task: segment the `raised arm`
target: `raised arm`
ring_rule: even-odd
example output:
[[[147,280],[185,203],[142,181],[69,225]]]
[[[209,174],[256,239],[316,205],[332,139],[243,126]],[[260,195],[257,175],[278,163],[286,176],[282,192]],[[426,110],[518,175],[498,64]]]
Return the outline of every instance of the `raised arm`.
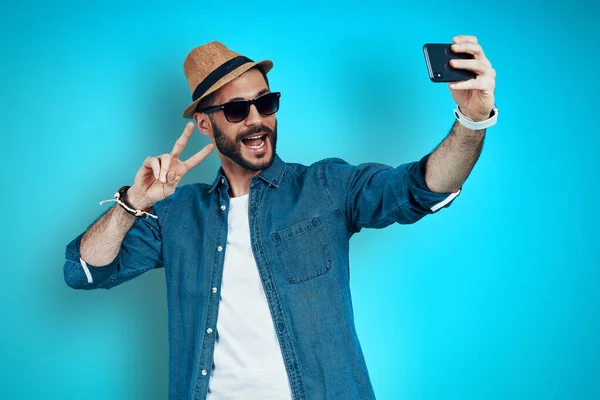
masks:
[[[431,191],[439,193],[455,192],[459,190],[470,173],[481,152],[486,130],[474,130],[467,128],[457,121],[453,125],[450,133],[431,155],[427,164],[425,180]],[[456,59],[451,61],[451,67],[473,71],[476,75],[475,79],[449,84],[452,96],[462,113],[475,122],[483,121],[489,118],[494,107],[495,71],[492,67],[476,37],[470,36],[458,36],[453,39],[452,51],[473,54],[475,58],[470,60]]]
[[[173,194],[181,178],[192,168],[201,162],[213,150],[213,144],[208,145],[186,161],[179,160],[179,156],[185,147],[195,127],[192,123],[188,123],[181,136],[175,144],[171,153],[155,157],[147,157],[134,179],[134,185],[127,191],[126,198],[131,205],[137,209],[144,210],[150,209],[153,204]],[[109,264],[117,255],[122,241],[126,234],[133,225],[137,218],[127,213],[122,207],[116,206],[99,219],[84,235],[81,242],[81,256],[83,260],[94,265],[101,266]]]
[[[120,205],[116,205],[95,222],[84,234],[79,236],[67,246],[67,260],[65,264],[65,279],[70,286],[86,288],[105,287],[105,280],[112,280],[112,285],[119,283],[117,277],[123,269],[127,269],[123,281],[129,279],[147,270],[158,266],[160,257],[160,234],[158,224],[154,221],[138,219],[125,211]],[[190,170],[201,162],[213,149],[213,144],[208,145],[184,162],[179,157],[194,129],[194,125],[189,123],[175,144],[171,153],[155,157],[147,157],[135,177],[133,186],[128,189],[124,199],[137,210],[150,210],[154,204],[173,194],[182,177]],[[132,261],[132,265],[118,265],[118,256],[125,246],[127,259]],[[129,232],[131,236],[130,243],[125,243]],[[94,279],[95,274],[99,279]]]

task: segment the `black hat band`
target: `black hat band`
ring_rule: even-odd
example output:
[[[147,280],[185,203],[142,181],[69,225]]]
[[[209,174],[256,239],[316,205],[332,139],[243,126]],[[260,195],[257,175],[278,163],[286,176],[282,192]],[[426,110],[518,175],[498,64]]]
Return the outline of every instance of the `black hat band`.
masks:
[[[242,65],[248,63],[253,62],[252,60],[244,56],[238,56],[226,62],[213,71],[201,82],[197,86],[192,95],[193,101],[195,101],[199,98],[212,86],[221,78],[237,68]]]

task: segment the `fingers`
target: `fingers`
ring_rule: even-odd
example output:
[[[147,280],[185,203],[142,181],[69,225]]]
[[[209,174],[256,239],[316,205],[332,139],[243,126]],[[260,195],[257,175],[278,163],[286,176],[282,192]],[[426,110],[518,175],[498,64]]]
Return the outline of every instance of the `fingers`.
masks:
[[[207,157],[214,148],[213,144],[208,145],[184,162],[179,161],[177,159],[184,148],[193,130],[194,124],[188,123],[182,135],[178,140],[171,154],[166,153],[157,157],[152,157],[148,156],[144,161],[143,166],[152,170],[156,180],[167,184],[175,184],[191,169],[197,165]],[[184,170],[181,174],[182,170],[178,165],[183,165]],[[173,166],[173,170],[170,171],[171,166]],[[177,160],[176,163],[172,160]]]
[[[452,90],[472,90],[489,91],[493,91],[495,87],[495,82],[494,78],[488,77],[483,78],[480,75],[479,77],[465,81],[450,83],[449,86]]]
[[[158,158],[156,157],[152,157],[151,160],[152,169],[156,180],[159,180],[160,168],[160,163]]]
[[[147,168],[152,169],[155,179],[158,180],[159,178],[160,168],[160,164],[158,160],[158,158],[149,156],[143,161],[143,166]]]
[[[187,160],[183,163],[187,170],[188,171],[190,170],[197,165],[202,161],[212,152],[214,148],[214,144],[209,144],[192,156]]]
[[[194,128],[194,124],[192,122],[188,122],[182,133],[182,134],[176,142],[170,154],[173,158],[177,159],[180,155],[184,149],[187,144],[189,139],[193,132]]]
[[[459,69],[473,71],[478,75],[482,75],[488,71],[488,65],[481,60],[475,60],[455,59],[451,59],[450,62],[451,67]]]
[[[171,155],[169,154],[163,154],[163,155],[159,157],[161,162],[160,161],[161,166],[160,171],[160,182],[165,183],[166,183],[166,178],[171,162]]]
[[[472,54],[476,60],[480,60],[487,64],[491,68],[491,64],[487,58],[484,53],[481,45],[477,43],[465,42],[456,43],[451,46],[451,50],[455,53],[465,53]]]
[[[454,68],[468,70],[473,72],[477,75],[475,79],[460,82],[450,83],[449,87],[454,90],[480,90],[484,91],[493,90],[495,86],[496,71],[492,67],[491,63],[484,54],[482,47],[475,36],[459,35],[452,39],[453,43],[450,49],[455,53],[466,53],[474,55],[474,59],[465,60],[463,59],[454,59],[450,61],[450,65]]]
[[[450,65],[455,68],[473,71],[477,75],[476,78],[468,80],[449,84],[449,87],[454,90],[473,90],[493,91],[495,84],[496,71],[490,66],[482,60],[465,60],[455,59],[450,61]]]
[[[462,35],[457,35],[452,39],[453,43],[478,43],[478,39],[474,36]]]
[[[172,158],[170,154],[164,154],[157,157],[152,157],[148,156],[144,161],[143,165],[148,168],[151,168],[154,176],[156,180],[166,184],[166,179],[171,163]]]

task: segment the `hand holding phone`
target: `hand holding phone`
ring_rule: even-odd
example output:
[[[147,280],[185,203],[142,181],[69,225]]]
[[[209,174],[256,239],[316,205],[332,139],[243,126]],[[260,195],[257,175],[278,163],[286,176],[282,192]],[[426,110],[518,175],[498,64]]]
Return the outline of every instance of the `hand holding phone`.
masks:
[[[471,71],[453,68],[449,63],[451,59],[473,59],[474,55],[467,53],[454,53],[451,49],[452,44],[424,44],[423,50],[428,69],[429,75],[432,82],[451,82],[464,81],[475,78],[476,74]]]

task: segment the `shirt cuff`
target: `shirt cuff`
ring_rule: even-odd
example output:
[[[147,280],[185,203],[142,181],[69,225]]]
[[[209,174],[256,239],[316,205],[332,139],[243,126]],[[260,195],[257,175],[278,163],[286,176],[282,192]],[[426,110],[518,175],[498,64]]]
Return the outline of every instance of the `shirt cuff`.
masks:
[[[64,269],[65,281],[72,287],[85,287],[93,285],[96,286],[100,285],[107,281],[114,275],[119,263],[119,254],[115,259],[105,266],[95,266],[88,263],[81,257],[80,250],[80,244],[85,231],[79,235],[67,245],[65,254],[67,262]]]
[[[431,212],[435,212],[447,205],[453,200],[460,194],[461,190],[459,189],[456,193],[452,193],[442,201],[438,203],[431,207]]]

